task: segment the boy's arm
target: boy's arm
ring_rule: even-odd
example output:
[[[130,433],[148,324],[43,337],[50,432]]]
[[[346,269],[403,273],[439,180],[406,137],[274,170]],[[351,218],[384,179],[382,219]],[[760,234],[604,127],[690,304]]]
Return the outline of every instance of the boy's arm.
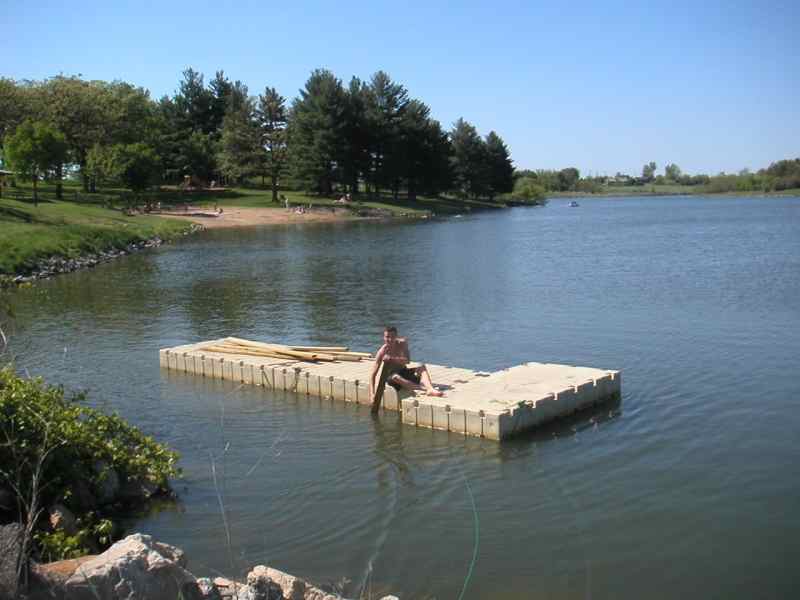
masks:
[[[376,354],[375,360],[373,366],[370,377],[369,392],[371,397],[373,396],[373,392],[375,385],[375,377],[378,372],[380,367],[383,362],[384,357],[386,353],[387,347],[386,345],[383,345]]]

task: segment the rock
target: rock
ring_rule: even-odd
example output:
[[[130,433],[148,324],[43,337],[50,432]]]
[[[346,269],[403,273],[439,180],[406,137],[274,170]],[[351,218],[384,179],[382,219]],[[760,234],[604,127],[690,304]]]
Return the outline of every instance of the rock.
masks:
[[[74,559],[68,559],[40,565],[33,565],[31,571],[30,587],[28,600],[64,600],[64,584],[76,571],[84,563],[95,558],[94,554]]]
[[[250,590],[244,590],[244,598],[242,593],[239,594],[239,600],[283,600],[283,594],[281,589],[278,584],[273,582],[267,573],[271,570],[264,565],[257,565],[247,576],[247,587]]]
[[[98,476],[97,491],[97,500],[102,505],[112,503],[116,498],[120,489],[120,482],[119,477],[114,469],[109,464],[104,461],[96,461],[93,467],[95,472]]]
[[[213,581],[208,578],[197,578],[197,584],[203,599],[206,600],[223,600],[219,590]]]
[[[49,519],[51,527],[55,530],[62,530],[68,535],[75,535],[78,531],[76,519],[73,513],[68,508],[58,502],[49,509]]]
[[[150,535],[134,534],[116,543],[105,552],[83,563],[64,583],[64,600],[159,600],[174,600],[179,597],[185,600],[203,600],[202,595],[194,576],[184,569],[185,559],[182,551],[172,546],[154,541]]]
[[[17,564],[21,551],[21,546],[23,527],[17,523],[13,523],[4,526],[0,526],[0,598],[14,598],[17,590],[17,579],[16,575]]]
[[[313,586],[304,580],[273,568],[265,567],[257,567],[253,570],[260,569],[261,577],[265,577],[271,581],[273,585],[278,587],[282,595],[285,600],[341,600],[341,597],[337,595]]]
[[[305,600],[305,596],[307,585],[305,581],[301,579],[275,569],[264,567],[266,576],[274,583],[280,587],[283,597],[287,600]]]

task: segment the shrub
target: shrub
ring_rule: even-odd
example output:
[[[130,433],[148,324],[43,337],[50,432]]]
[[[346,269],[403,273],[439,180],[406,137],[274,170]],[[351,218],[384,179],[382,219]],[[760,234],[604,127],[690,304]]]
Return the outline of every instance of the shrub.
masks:
[[[113,469],[123,484],[128,481],[143,482],[163,492],[169,491],[169,478],[180,476],[180,471],[177,466],[178,454],[152,439],[116,415],[106,415],[80,403],[85,397],[81,394],[66,397],[63,388],[45,384],[41,379],[18,377],[10,366],[0,369],[0,484],[13,490],[21,506],[20,519],[30,522],[41,553],[50,558],[72,556],[91,547],[90,539],[96,544],[107,545],[110,541],[110,523],[102,513],[89,512],[92,507],[85,504],[86,490],[99,490],[108,469]],[[62,532],[48,532],[40,518],[41,507],[47,507],[61,501],[76,514],[79,530],[77,535],[68,536]]]

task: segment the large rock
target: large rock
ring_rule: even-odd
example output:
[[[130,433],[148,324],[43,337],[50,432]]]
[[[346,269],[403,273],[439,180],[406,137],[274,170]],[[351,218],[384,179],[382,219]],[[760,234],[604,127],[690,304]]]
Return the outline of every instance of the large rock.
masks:
[[[23,527],[15,522],[4,526],[0,526],[0,598],[11,598],[15,597],[17,586],[17,565],[21,551],[21,546]]]
[[[182,551],[172,546],[154,541],[149,535],[134,534],[115,544],[105,552],[81,564],[65,583],[63,588],[65,600],[174,600],[179,597],[185,600],[203,600],[194,576],[184,569],[185,559]]]
[[[251,596],[247,596],[247,600],[296,600],[342,600],[340,596],[332,594],[309,584],[304,580],[273,568],[260,565],[255,567],[247,576],[248,587]],[[269,596],[263,596],[264,590],[269,590]]]

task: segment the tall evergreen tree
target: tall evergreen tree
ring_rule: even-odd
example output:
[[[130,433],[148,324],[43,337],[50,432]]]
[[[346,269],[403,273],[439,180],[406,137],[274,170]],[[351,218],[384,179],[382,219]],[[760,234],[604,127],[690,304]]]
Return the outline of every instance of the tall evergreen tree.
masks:
[[[394,82],[384,71],[378,71],[373,76],[370,83],[368,121],[372,134],[372,163],[371,172],[375,191],[379,193],[381,187],[389,187],[396,199],[399,191],[399,187],[404,168],[405,154],[402,147],[402,121],[409,102],[408,92],[401,84]]]
[[[188,133],[201,132],[205,134],[214,133],[216,124],[213,114],[212,106],[214,101],[213,93],[204,86],[204,79],[202,74],[189,68],[183,72],[183,79],[179,85],[179,89],[173,99],[176,106],[178,119],[178,127]]]
[[[461,118],[455,123],[450,135],[453,151],[452,160],[455,190],[462,197],[471,196],[475,199],[485,192],[486,184],[486,160],[485,143],[479,136],[475,127]]]
[[[255,172],[260,158],[261,140],[261,133],[258,122],[255,117],[255,108],[252,100],[246,100],[240,107],[228,111],[224,118],[221,133],[217,158],[219,169],[222,174],[238,183],[242,183],[245,178]]]
[[[342,142],[344,135],[346,104],[346,95],[341,83],[329,70],[319,69],[313,72],[292,105],[289,123],[289,149],[290,161],[294,178],[308,191],[313,191],[320,194],[330,195],[339,176],[338,168],[343,152]]]
[[[357,196],[359,192],[359,179],[367,178],[370,168],[370,149],[373,136],[368,121],[368,108],[370,100],[370,92],[369,87],[357,77],[353,77],[347,89],[344,136],[343,142],[344,146],[341,161],[341,169],[342,179],[353,196]]]
[[[508,193],[513,190],[514,180],[513,181],[514,170],[509,151],[503,140],[492,130],[487,136],[485,142],[487,181],[487,192],[492,202],[497,194]]]
[[[259,96],[258,107],[256,113],[260,131],[260,139],[259,146],[262,177],[265,173],[271,179],[272,199],[273,203],[278,201],[278,187],[280,179],[287,167],[287,129],[288,115],[284,98],[279,94],[275,88],[267,87],[264,93]]]

